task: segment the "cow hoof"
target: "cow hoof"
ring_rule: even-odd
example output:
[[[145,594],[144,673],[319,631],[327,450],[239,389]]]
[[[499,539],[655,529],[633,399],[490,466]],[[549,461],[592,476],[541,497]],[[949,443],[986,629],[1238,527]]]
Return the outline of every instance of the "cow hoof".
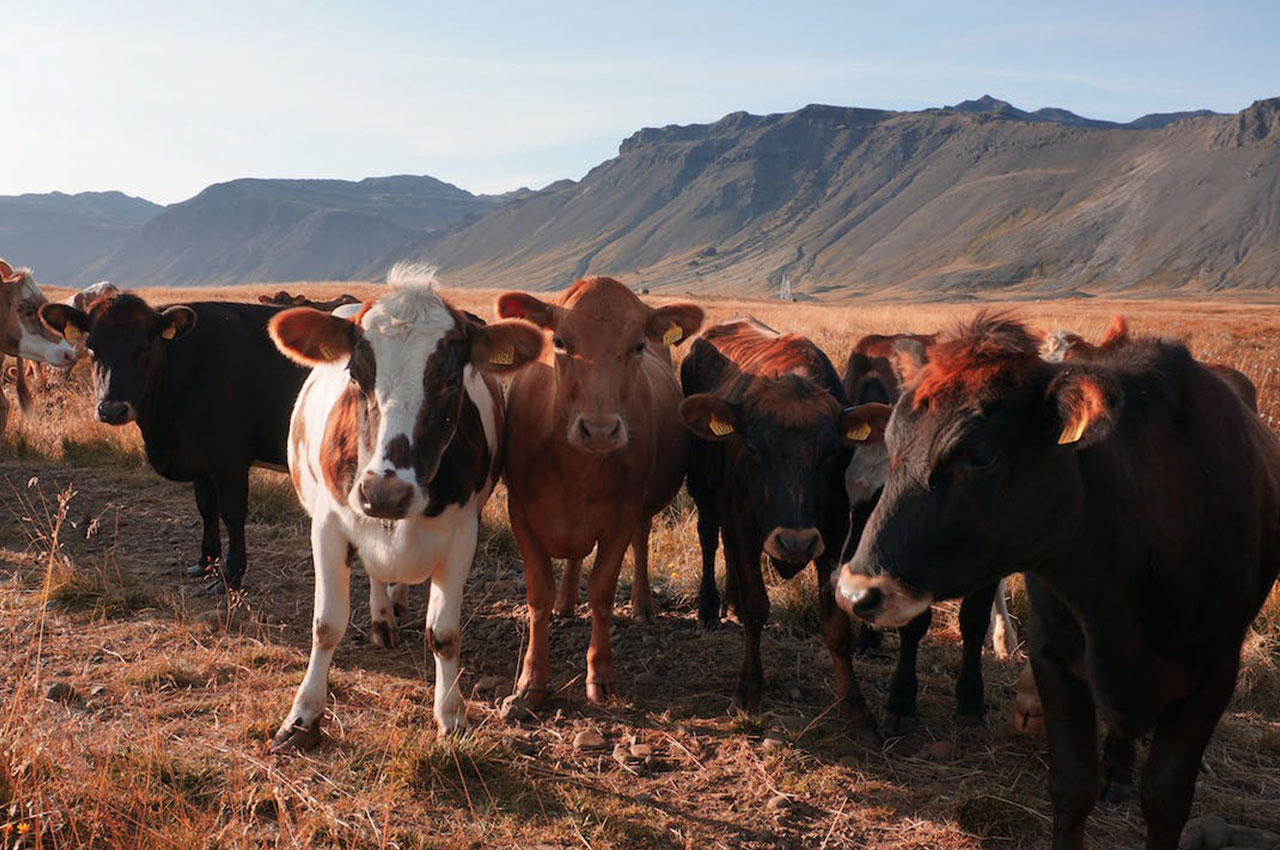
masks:
[[[601,705],[607,703],[616,696],[616,684],[612,681],[604,681],[600,682],[588,682],[586,689],[588,701],[596,705]]]
[[[744,693],[740,691],[734,696],[731,706],[732,711],[753,715],[758,713],[760,708],[760,698],[758,694],[753,695]]]
[[[438,732],[441,736],[450,737],[460,737],[467,731],[468,726],[465,705],[461,707],[452,711],[448,711],[436,717],[436,721]]]
[[[635,622],[646,625],[652,625],[655,621],[655,614],[652,608],[647,609],[637,608],[632,611],[632,618]]]
[[[849,738],[858,745],[870,749],[880,749],[883,744],[883,740],[874,725],[869,725],[865,722],[856,722],[852,721],[847,724],[846,732]]]
[[[1118,806],[1127,803],[1132,797],[1133,789],[1129,784],[1112,780],[1106,780],[1099,797],[1102,802]]]
[[[187,577],[197,578],[201,578],[207,575],[212,568],[214,562],[202,560],[201,561],[185,568],[184,572]]]
[[[530,707],[537,707],[546,703],[549,697],[549,690],[546,686],[539,687],[525,686],[523,685],[518,687],[516,692],[512,695],[523,701]]]
[[[385,621],[376,621],[371,624],[369,636],[369,641],[372,646],[379,648],[394,648],[399,646],[400,640],[398,630]]]
[[[287,754],[306,751],[314,748],[319,744],[321,737],[321,716],[317,717],[311,724],[305,724],[299,717],[293,724],[278,731],[273,740],[270,750],[270,754]]]
[[[211,584],[207,585],[203,591],[205,595],[212,596],[226,596],[228,593],[228,588],[225,582],[220,578],[214,580]]]
[[[573,619],[576,615],[576,606],[565,606],[557,605],[552,607],[552,616],[558,619]]]
[[[902,737],[908,735],[914,730],[917,724],[917,720],[915,716],[909,715],[900,715],[892,713],[886,714],[884,726],[886,735],[890,737]]]

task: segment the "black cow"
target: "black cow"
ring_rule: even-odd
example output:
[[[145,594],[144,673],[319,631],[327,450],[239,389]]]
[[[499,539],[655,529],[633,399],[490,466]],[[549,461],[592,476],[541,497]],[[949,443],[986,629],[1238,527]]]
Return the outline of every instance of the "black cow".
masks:
[[[936,600],[957,598],[1012,571],[1025,571],[1032,610],[1029,650],[1048,735],[1054,850],[1079,850],[1101,784],[1097,736],[1099,714],[1119,745],[1152,734],[1139,788],[1150,850],[1173,850],[1187,816],[1205,746],[1234,689],[1244,635],[1275,581],[1280,560],[1280,443],[1230,386],[1174,342],[1137,340],[1088,362],[1047,363],[1038,356],[1038,339],[1019,323],[997,315],[981,315],[929,349],[929,362],[903,362],[907,388],[893,409],[869,404],[850,413],[873,438],[884,432],[892,463],[885,489],[852,560],[840,569],[838,595],[842,605],[879,626],[903,625]]]
[[[681,369],[681,384],[688,397],[681,404],[682,419],[695,437],[691,445],[687,482],[698,511],[698,533],[704,562],[699,621],[708,628],[719,620],[713,567],[719,532],[724,532],[727,595],[744,624],[745,654],[737,685],[736,703],[749,710],[757,707],[764,682],[758,642],[770,609],[760,565],[761,551],[767,553],[781,576],[791,578],[815,561],[824,640],[833,660],[839,707],[851,733],[865,740],[876,740],[875,725],[853,673],[849,657],[851,621],[835,604],[830,577],[848,528],[848,507],[843,478],[850,451],[842,421],[844,393],[830,360],[810,341],[800,336],[779,334],[750,319],[710,327],[696,340]]]
[[[47,325],[72,339],[83,337],[92,356],[98,420],[117,426],[136,421],[142,435],[149,464],[165,479],[193,482],[203,527],[200,561],[187,572],[193,576],[217,571],[211,590],[239,589],[246,567],[245,523],[248,499],[248,472],[253,465],[286,470],[286,445],[292,404],[308,372],[281,356],[267,335],[267,323],[280,309],[251,303],[200,302],[154,309],[135,294],[123,293],[96,301],[87,313],[63,304],[46,304],[40,313]],[[219,516],[228,528],[228,554],[222,563]]]

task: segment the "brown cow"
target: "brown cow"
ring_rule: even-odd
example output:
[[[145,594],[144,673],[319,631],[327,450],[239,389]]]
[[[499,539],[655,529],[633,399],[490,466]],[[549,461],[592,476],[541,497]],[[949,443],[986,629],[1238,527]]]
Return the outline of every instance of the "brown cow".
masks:
[[[359,298],[349,294],[343,294],[337,297],[324,301],[314,301],[302,294],[292,295],[286,291],[281,290],[273,295],[259,295],[257,299],[260,303],[273,306],[296,307],[308,307],[324,312],[331,312],[339,307],[348,305],[361,303]]]
[[[75,362],[75,354],[71,346],[59,336],[42,325],[38,312],[47,301],[28,267],[16,269],[0,258],[0,369],[6,354],[18,359],[15,381],[19,406],[25,411],[29,410],[32,402],[24,358],[58,367],[70,365]],[[4,436],[9,410],[9,403],[0,390],[0,440]]]
[[[899,382],[890,362],[894,346],[905,341],[912,341],[926,348],[935,342],[936,334],[921,334],[902,333],[889,335],[869,334],[859,339],[848,357],[842,377],[842,381],[847,398],[854,403],[878,402],[888,403],[900,394]]]
[[[879,625],[901,625],[936,600],[959,597],[1007,572],[1024,571],[1034,616],[1028,645],[1048,737],[1054,850],[1079,850],[1100,786],[1097,722],[1100,716],[1122,744],[1152,734],[1140,789],[1149,850],[1175,849],[1190,807],[1204,748],[1234,689],[1244,635],[1274,584],[1280,560],[1280,443],[1224,382],[1175,342],[1137,339],[1093,361],[1047,363],[1038,356],[1038,340],[1021,323],[985,313],[930,348],[927,360],[901,363],[908,385],[892,412],[880,404],[855,409],[871,439],[886,433],[892,469],[854,557],[841,568],[837,596],[847,609]]]
[[[650,308],[621,283],[608,277],[588,277],[575,283],[551,304],[525,293],[503,293],[497,310],[502,317],[528,319],[550,332],[554,346],[513,378],[508,397],[505,474],[511,526],[524,561],[530,617],[530,636],[517,691],[535,705],[547,697],[549,673],[548,623],[555,589],[551,558],[583,559],[594,547],[597,553],[588,591],[592,623],[586,682],[588,700],[599,703],[613,694],[616,682],[608,633],[618,577],[627,546],[635,541],[637,587],[647,566],[647,542],[652,517],[674,497],[684,477],[687,440],[678,412],[681,395],[666,347],[694,335],[702,324],[703,310],[689,303]]]

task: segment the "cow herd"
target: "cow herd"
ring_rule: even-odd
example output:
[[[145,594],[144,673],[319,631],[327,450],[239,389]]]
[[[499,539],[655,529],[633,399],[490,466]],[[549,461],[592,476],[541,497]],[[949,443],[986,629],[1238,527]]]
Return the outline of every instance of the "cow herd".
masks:
[[[707,327],[697,304],[649,305],[611,277],[584,278],[551,301],[515,291],[500,296],[492,324],[449,305],[424,267],[395,266],[384,293],[367,303],[304,306],[207,302],[155,308],[135,295],[112,290],[83,305],[45,303],[29,273],[0,261],[0,352],[66,367],[81,348],[91,355],[98,419],[111,424],[137,423],[151,467],[168,479],[192,482],[204,529],[197,573],[216,591],[240,588],[248,564],[244,534],[250,466],[287,469],[310,522],[316,598],[308,669],[272,745],[280,753],[319,743],[332,657],[349,621],[350,571],[357,562],[369,576],[372,642],[395,646],[408,585],[430,582],[425,636],[436,663],[434,718],[442,734],[464,730],[467,710],[459,688],[462,593],[476,548],[481,510],[500,479],[507,485],[510,523],[525,569],[530,634],[513,698],[537,705],[551,694],[549,618],[574,608],[582,559],[596,552],[588,583],[591,631],[585,687],[590,702],[607,701],[618,693],[609,627],[625,551],[634,559],[633,616],[654,617],[647,572],[652,521],[685,483],[695,504],[702,565],[698,622],[714,629],[729,606],[743,626],[744,650],[733,699],[747,711],[758,707],[763,688],[760,640],[770,611],[761,555],[784,580],[814,564],[824,644],[831,656],[839,712],[850,735],[866,743],[908,731],[916,711],[916,650],[936,601],[961,598],[962,660],[955,705],[963,719],[985,716],[980,652],[994,614],[998,649],[1011,643],[1002,579],[1023,572],[1032,607],[1025,688],[1040,707],[1048,743],[1054,848],[1083,848],[1085,820],[1098,797],[1122,798],[1131,784],[1136,741],[1150,740],[1138,790],[1150,848],[1176,848],[1206,744],[1233,691],[1245,634],[1271,589],[1280,565],[1280,444],[1256,414],[1256,389],[1229,367],[1197,362],[1179,342],[1133,337],[1119,320],[1096,346],[1070,333],[1043,334],[1004,314],[985,313],[940,334],[867,337],[853,345],[843,377],[813,342],[745,318]],[[899,628],[902,640],[884,724],[877,725],[850,664],[855,638],[851,614],[866,621],[858,641],[876,641],[876,628]],[[716,551],[724,546],[725,599],[715,581]],[[551,560],[569,561],[558,592]],[[690,342],[678,374],[671,349]]]

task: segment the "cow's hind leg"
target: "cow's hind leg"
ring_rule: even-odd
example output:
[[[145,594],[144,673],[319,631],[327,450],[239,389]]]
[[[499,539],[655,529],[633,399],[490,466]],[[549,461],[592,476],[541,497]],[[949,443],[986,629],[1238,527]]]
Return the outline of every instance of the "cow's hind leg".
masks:
[[[313,641],[308,667],[297,693],[291,710],[275,735],[271,750],[275,752],[309,749],[319,742],[321,721],[328,693],[327,676],[335,649],[345,632],[349,617],[350,572],[347,557],[347,543],[335,518],[313,519],[311,536],[315,575]]]
[[[982,665],[982,652],[997,586],[993,584],[979,589],[962,599],[959,615],[959,622],[962,638],[962,660],[956,687],[957,714],[961,719],[977,724],[985,720],[986,709]]]
[[[759,707],[764,682],[760,648],[760,638],[770,610],[770,601],[763,580],[760,562],[763,541],[751,530],[727,525],[724,530],[725,555],[728,586],[734,589],[731,601],[743,625],[744,637],[744,654],[736,685],[735,705],[742,710],[754,713]]]
[[[1069,663],[1051,648],[1032,647],[1031,660],[1044,712],[1044,723],[1049,749],[1049,788],[1053,811],[1053,829],[1052,850],[1083,850],[1086,820],[1098,797],[1099,779],[1099,763],[1097,751],[1097,724],[1094,703],[1088,684],[1071,672]]]
[[[394,603],[389,589],[391,585],[380,582],[370,577],[369,582],[370,586],[369,605],[371,618],[370,622],[369,641],[371,645],[380,648],[393,648],[400,645],[397,617],[394,608]]]
[[[836,604],[831,576],[835,563],[821,561],[815,564],[824,642],[832,658],[839,711],[851,736],[865,744],[876,747],[880,742],[875,723],[852,667],[850,652],[852,626],[849,616]]]
[[[899,629],[899,649],[897,662],[890,685],[885,728],[887,734],[896,736],[905,735],[913,729],[916,723],[918,682],[917,672],[919,644],[928,631],[932,620],[931,607]]]
[[[1104,741],[1102,761],[1102,789],[1100,795],[1102,801],[1116,805],[1127,802],[1132,795],[1133,781],[1133,770],[1136,753],[1134,741],[1109,728]]]
[[[652,623],[655,617],[656,611],[651,589],[648,566],[649,542],[652,524],[652,518],[642,521],[631,543],[631,549],[633,564],[633,578],[631,594],[633,619],[639,622]]]
[[[217,490],[212,480],[206,476],[197,476],[193,483],[197,507],[201,517],[203,530],[202,534],[201,555],[197,563],[187,568],[187,575],[193,577],[201,577],[207,574],[213,566],[221,557],[221,532],[218,511]]]
[[[718,628],[722,614],[720,598],[716,583],[715,572],[715,558],[719,540],[720,522],[718,509],[713,499],[697,500],[697,529],[702,559],[702,569],[699,593],[698,622],[701,627],[708,630]]]
[[[1186,699],[1169,707],[1162,716],[1155,730],[1142,773],[1139,793],[1147,830],[1146,850],[1165,850],[1176,847],[1192,803],[1196,779],[1206,745],[1233,692],[1239,665],[1238,650],[1213,669],[1209,677]]]
[[[570,618],[574,616],[578,602],[583,559],[567,559],[562,575],[552,612],[557,617]]]
[[[995,657],[1000,660],[1006,660],[1012,657],[1017,648],[1018,642],[1017,631],[1007,605],[1007,578],[1002,578],[997,584],[991,612],[990,639]]]
[[[588,701],[598,704],[604,703],[614,696],[616,689],[616,675],[613,663],[610,630],[618,579],[628,542],[627,536],[619,535],[613,540],[601,540],[598,545],[596,558],[588,581],[588,597],[592,620],[591,638],[587,656],[587,673],[586,690]]]
[[[460,733],[466,728],[466,705],[459,688],[461,635],[461,612],[464,585],[474,556],[478,529],[478,517],[470,517],[465,527],[456,530],[456,543],[444,563],[433,571],[426,619],[426,641],[434,655],[436,671],[434,698],[434,714],[438,730],[445,735]]]

